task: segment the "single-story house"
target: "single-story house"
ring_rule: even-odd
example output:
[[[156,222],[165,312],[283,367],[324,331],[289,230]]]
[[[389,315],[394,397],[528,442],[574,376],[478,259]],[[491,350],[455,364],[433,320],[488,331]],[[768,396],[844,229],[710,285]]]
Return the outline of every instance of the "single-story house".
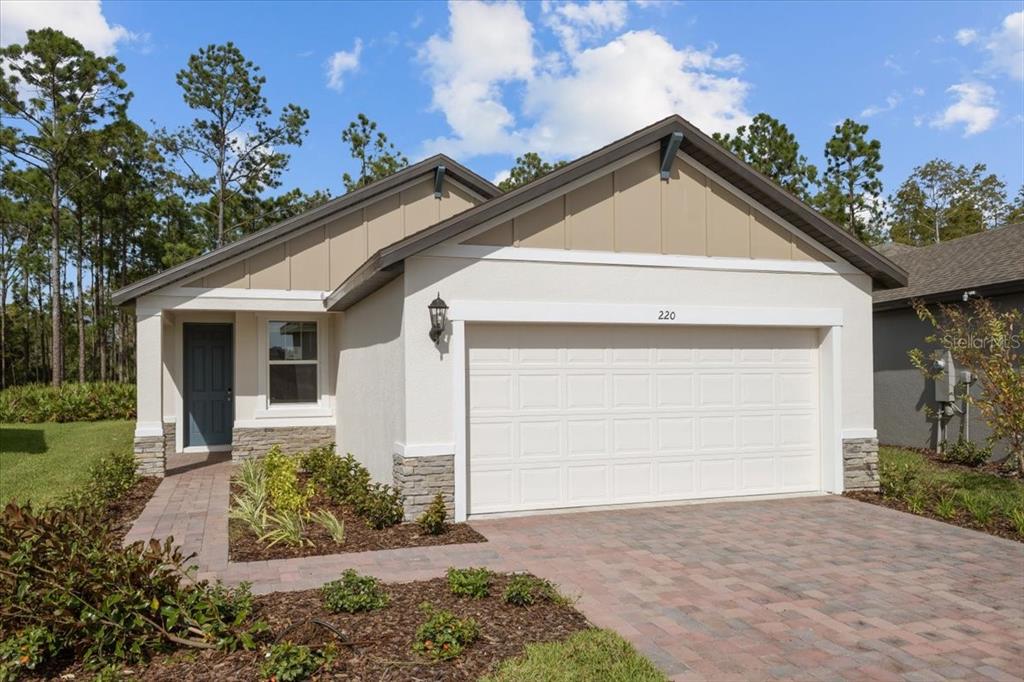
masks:
[[[880,441],[886,444],[938,449],[940,439],[939,423],[935,417],[941,410],[937,402],[934,382],[924,377],[909,361],[908,352],[914,348],[929,349],[924,339],[933,332],[932,326],[917,317],[910,301],[917,299],[929,304],[959,305],[973,297],[986,297],[998,308],[1024,310],[1024,222],[924,247],[890,244],[879,247],[879,251],[910,273],[908,286],[874,291],[874,370],[875,422]],[[957,400],[960,411],[944,418],[947,440],[956,441],[962,430],[976,443],[983,443],[992,432],[977,410],[969,410],[963,400]],[[995,448],[995,454],[1006,454],[1005,446]],[[964,414],[969,414],[969,423],[964,423]]]
[[[138,415],[135,447],[141,471],[160,474],[174,453],[229,448],[235,460],[260,454],[277,442],[288,451],[333,441],[362,460],[376,479],[401,485],[413,514],[438,490],[452,500],[455,516],[689,499],[828,492],[877,485],[871,347],[873,290],[907,285],[906,272],[728,153],[687,121],[672,115],[507,194],[446,156],[435,156],[305,213],[117,291],[114,302],[137,310]]]

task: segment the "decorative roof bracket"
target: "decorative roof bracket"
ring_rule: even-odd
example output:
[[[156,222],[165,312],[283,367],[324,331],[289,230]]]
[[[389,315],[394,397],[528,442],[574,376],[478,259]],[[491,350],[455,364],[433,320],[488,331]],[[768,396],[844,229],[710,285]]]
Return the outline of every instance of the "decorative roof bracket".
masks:
[[[682,132],[674,132],[662,139],[660,176],[662,180],[667,182],[670,178],[672,165],[674,158],[682,143],[684,136]]]
[[[433,195],[435,199],[441,199],[443,192],[443,187],[446,170],[445,165],[438,165],[435,170],[434,181],[434,191]]]

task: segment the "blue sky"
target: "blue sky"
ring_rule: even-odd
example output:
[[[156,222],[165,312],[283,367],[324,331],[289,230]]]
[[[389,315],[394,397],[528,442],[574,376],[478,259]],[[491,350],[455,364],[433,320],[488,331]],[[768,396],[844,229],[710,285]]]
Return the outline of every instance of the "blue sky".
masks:
[[[913,167],[937,156],[961,163],[983,162],[1004,179],[1012,196],[1024,179],[1024,2],[857,3],[599,3],[457,4],[401,2],[377,3],[183,3],[140,2],[2,3],[2,42],[18,41],[24,30],[50,24],[123,61],[134,97],[129,113],[143,124],[175,127],[191,119],[173,77],[198,47],[233,40],[267,77],[266,93],[274,110],[291,101],[310,109],[310,132],[302,148],[295,150],[284,186],[341,192],[341,173],[354,167],[340,139],[341,129],[361,111],[373,118],[411,160],[443,150],[492,180],[509,168],[516,154],[535,149],[547,158],[573,158],[675,111],[709,132],[732,129],[763,110],[789,124],[811,161],[821,164],[821,150],[834,125],[848,116],[867,123],[882,145],[885,193],[891,193]]]

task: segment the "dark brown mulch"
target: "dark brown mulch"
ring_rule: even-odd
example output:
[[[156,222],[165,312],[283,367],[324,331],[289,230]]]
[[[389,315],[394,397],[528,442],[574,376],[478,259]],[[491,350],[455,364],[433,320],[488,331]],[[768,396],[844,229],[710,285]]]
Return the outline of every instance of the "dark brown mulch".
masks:
[[[111,532],[121,541],[128,532],[149,501],[159,485],[161,479],[157,477],[140,477],[133,487],[116,499],[108,501],[105,510],[105,517],[110,526]]]
[[[269,643],[295,624],[312,619],[323,620],[341,631],[344,642],[327,629],[307,623],[290,630],[284,639],[315,647],[334,642],[341,653],[328,669],[314,675],[313,680],[343,680],[406,681],[473,680],[491,671],[497,662],[523,653],[526,643],[557,641],[589,626],[583,615],[568,605],[544,601],[525,608],[505,604],[501,597],[510,576],[498,574],[493,581],[490,597],[475,599],[451,595],[445,578],[386,586],[392,601],[384,609],[363,614],[332,614],[322,606],[319,590],[274,593],[256,598],[258,617],[270,623]],[[174,682],[197,680],[255,680],[263,657],[259,651],[239,652],[192,651],[152,660],[148,666],[133,670],[139,679]],[[463,617],[472,617],[478,621],[480,636],[460,657],[448,662],[433,662],[412,651],[415,632],[426,618],[418,606],[425,601]]]
[[[440,535],[425,534],[416,523],[404,523],[381,530],[373,529],[347,505],[338,504],[318,490],[309,504],[310,512],[325,508],[345,523],[345,543],[340,545],[334,542],[330,535],[322,526],[311,521],[306,525],[306,535],[314,544],[295,547],[280,543],[268,548],[265,542],[260,542],[255,532],[245,523],[236,519],[229,520],[229,560],[235,562],[256,561],[401,548],[469,543],[486,542],[486,538],[465,523],[450,524],[447,532]],[[232,495],[242,492],[233,482]],[[301,484],[305,485],[306,478],[302,477]]]
[[[900,500],[886,497],[878,493],[867,491],[845,491],[843,495],[856,500],[890,508],[950,524],[991,534],[1024,543],[1024,536],[1018,534],[1010,520],[1000,515],[994,515],[988,526],[979,525],[968,513],[961,509],[956,509],[954,517],[948,519],[937,515],[927,508],[919,513],[911,511],[906,503]]]

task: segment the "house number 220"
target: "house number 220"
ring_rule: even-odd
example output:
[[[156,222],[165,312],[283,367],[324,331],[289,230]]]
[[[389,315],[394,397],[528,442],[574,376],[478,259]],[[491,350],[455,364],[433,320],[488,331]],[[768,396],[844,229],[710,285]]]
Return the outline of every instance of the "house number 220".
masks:
[[[669,310],[659,310],[658,320],[676,320],[676,315],[675,311]]]

